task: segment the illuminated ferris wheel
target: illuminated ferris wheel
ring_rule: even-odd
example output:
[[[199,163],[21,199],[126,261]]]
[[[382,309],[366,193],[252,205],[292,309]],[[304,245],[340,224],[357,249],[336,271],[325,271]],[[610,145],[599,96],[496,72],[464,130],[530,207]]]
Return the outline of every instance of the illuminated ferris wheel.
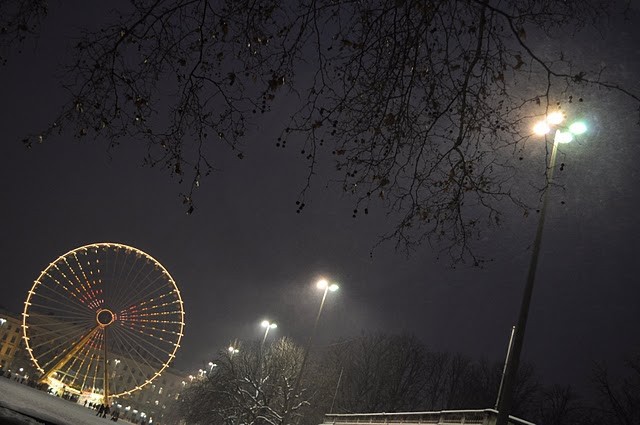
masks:
[[[174,358],[183,334],[184,322],[183,304],[179,290],[170,274],[158,261],[136,248],[116,243],[98,243],[80,247],[60,256],[45,269],[35,281],[27,296],[23,314],[23,336],[27,351],[41,375],[41,382],[78,394],[98,394],[109,404],[109,397],[124,396],[142,388],[158,377]]]

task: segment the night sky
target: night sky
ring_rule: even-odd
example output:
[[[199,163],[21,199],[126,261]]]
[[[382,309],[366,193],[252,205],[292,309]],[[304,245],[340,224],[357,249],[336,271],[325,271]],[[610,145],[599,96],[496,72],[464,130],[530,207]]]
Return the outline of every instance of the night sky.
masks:
[[[71,36],[82,23],[97,20],[101,12],[88,10],[84,2],[70,2],[64,7],[53,7],[38,43],[28,43],[0,69],[0,124],[1,248],[2,286],[0,305],[18,313],[33,281],[50,261],[76,247],[95,242],[119,242],[139,248],[157,259],[169,270],[181,290],[186,310],[185,336],[175,365],[185,370],[198,369],[234,339],[260,338],[260,320],[267,318],[279,324],[273,336],[291,336],[302,342],[310,331],[322,295],[313,284],[321,275],[340,284],[340,291],[329,295],[319,328],[317,344],[370,331],[415,333],[430,349],[465,353],[476,358],[502,359],[519,308],[537,217],[506,213],[504,226],[485,230],[476,246],[480,254],[494,260],[481,269],[462,264],[454,269],[427,246],[408,257],[387,243],[369,255],[379,235],[391,226],[382,211],[352,219],[353,201],[327,182],[332,178],[330,164],[321,169],[304,212],[297,215],[295,203],[307,169],[295,151],[275,148],[276,127],[265,123],[247,139],[246,159],[238,160],[233,153],[221,148],[216,158],[216,172],[204,181],[195,200],[195,213],[187,215],[178,194],[185,189],[163,170],[142,167],[140,147],[125,143],[110,152],[103,143],[63,135],[27,150],[19,140],[44,126],[62,104],[64,93],[57,85],[57,65],[67,57]],[[534,363],[546,382],[585,383],[594,361],[617,363],[640,347],[640,288],[638,275],[640,255],[640,171],[640,134],[635,107],[620,96],[597,92],[587,100],[591,130],[576,143],[562,146],[559,161],[565,163],[550,203],[523,357]],[[638,34],[637,23],[617,21],[610,25],[615,33],[591,34],[590,44],[565,45],[589,63],[606,65],[609,74],[639,93],[639,48],[632,41]],[[535,148],[525,160],[541,180],[545,160]]]

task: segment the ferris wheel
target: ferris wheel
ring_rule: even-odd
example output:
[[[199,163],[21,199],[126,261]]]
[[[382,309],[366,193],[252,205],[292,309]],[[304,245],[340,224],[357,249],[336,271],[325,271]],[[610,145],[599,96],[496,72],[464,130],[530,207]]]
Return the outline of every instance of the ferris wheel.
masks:
[[[80,247],[64,254],[48,265],[35,281],[27,296],[23,313],[23,337],[28,354],[41,375],[41,382],[78,394],[100,394],[107,405],[110,397],[124,396],[140,389],[149,384],[163,372],[174,358],[183,335],[184,321],[183,303],[178,287],[169,273],[159,262],[139,249],[116,243],[98,243]]]

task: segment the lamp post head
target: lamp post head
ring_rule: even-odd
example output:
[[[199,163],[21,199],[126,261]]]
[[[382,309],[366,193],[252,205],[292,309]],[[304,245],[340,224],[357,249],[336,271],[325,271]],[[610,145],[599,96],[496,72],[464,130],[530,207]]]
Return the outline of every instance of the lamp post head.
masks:
[[[556,111],[552,112],[547,115],[546,120],[549,124],[553,125],[557,125],[564,121],[564,115],[562,112]]]
[[[316,285],[318,289],[327,290],[334,292],[340,288],[337,284],[333,283],[330,284],[326,279],[320,279],[317,283]]]
[[[277,324],[275,323],[271,323],[271,322],[267,320],[263,320],[261,323],[261,326],[265,328],[269,328],[272,329],[277,328]]]
[[[579,135],[584,133],[587,131],[587,127],[585,123],[581,121],[577,121],[562,129],[556,129],[554,137],[554,141],[561,144],[573,141],[575,135]],[[533,127],[534,134],[541,136],[545,135],[551,132],[552,128],[557,126],[564,121],[564,113],[557,111],[556,112],[552,112],[546,116],[544,120],[537,122]]]

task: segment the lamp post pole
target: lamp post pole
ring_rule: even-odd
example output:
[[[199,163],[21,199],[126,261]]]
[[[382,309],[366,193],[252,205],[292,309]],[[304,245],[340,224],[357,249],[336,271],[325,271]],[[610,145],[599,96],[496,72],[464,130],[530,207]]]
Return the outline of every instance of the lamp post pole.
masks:
[[[302,362],[295,381],[291,395],[292,399],[298,396],[297,395],[306,363],[308,358],[313,339],[316,333],[317,328],[326,298],[329,291],[333,292],[339,289],[338,284],[331,284],[324,279],[317,282],[317,287],[324,290],[319,309],[310,335],[304,351]],[[289,404],[283,416],[283,425],[287,425],[287,420],[289,416],[289,410],[292,406]]]
[[[261,352],[264,345],[265,343],[270,329],[273,329],[277,327],[277,323],[272,323],[267,320],[265,320],[261,322],[261,326],[265,328],[265,332],[262,340],[261,347]]]
[[[518,319],[513,336],[513,343],[509,353],[505,370],[503,383],[499,397],[498,414],[496,425],[507,425],[513,398],[513,393],[516,376],[518,370],[533,290],[545,220],[549,197],[550,187],[553,181],[553,175],[556,163],[558,144],[571,142],[574,134],[582,134],[587,130],[583,123],[575,123],[569,126],[569,132],[555,131],[551,155],[546,175],[546,184],[544,188],[541,210],[532,250],[532,255],[530,261]],[[537,124],[533,130],[538,134],[547,134],[551,129],[549,125],[559,125],[563,120],[563,114],[556,112],[548,115],[545,121]]]

